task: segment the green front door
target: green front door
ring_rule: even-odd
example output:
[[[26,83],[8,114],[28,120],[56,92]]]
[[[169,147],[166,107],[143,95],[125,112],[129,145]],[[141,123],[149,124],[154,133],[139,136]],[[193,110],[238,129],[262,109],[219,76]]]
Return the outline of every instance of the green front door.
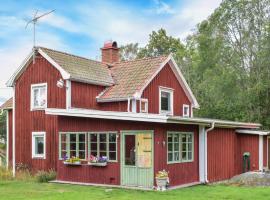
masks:
[[[123,132],[121,142],[121,184],[126,186],[145,187],[149,187],[149,188],[153,186],[153,131],[130,131],[128,132]]]

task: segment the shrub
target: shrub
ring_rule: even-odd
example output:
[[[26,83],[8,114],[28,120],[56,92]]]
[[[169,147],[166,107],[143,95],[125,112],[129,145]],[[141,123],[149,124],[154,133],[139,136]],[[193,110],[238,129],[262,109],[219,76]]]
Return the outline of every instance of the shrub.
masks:
[[[56,172],[54,170],[51,170],[47,171],[38,171],[35,177],[36,177],[37,182],[38,182],[42,183],[51,181],[55,179],[56,177]]]
[[[8,180],[12,180],[13,179],[12,175],[12,171],[9,169],[4,168],[6,167],[0,167],[0,181]]]

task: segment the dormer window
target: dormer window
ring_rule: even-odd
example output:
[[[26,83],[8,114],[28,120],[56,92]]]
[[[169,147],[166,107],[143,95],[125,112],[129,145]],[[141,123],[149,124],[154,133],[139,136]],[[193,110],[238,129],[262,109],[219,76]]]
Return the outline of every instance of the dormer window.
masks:
[[[159,99],[160,97],[159,102],[160,102],[159,104],[159,108],[160,114],[164,114],[173,115],[173,89],[166,88],[160,87],[159,92]]]
[[[190,117],[190,106],[186,104],[184,104],[183,107],[183,117]]]
[[[140,108],[140,112],[143,113],[148,113],[148,100],[146,99],[141,99]]]
[[[31,110],[36,110],[45,109],[47,106],[47,83],[44,83],[40,84],[35,84],[31,85]]]

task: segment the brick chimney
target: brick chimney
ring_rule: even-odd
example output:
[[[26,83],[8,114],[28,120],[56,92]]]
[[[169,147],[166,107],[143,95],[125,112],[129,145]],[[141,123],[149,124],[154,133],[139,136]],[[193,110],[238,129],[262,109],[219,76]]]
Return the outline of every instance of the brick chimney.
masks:
[[[119,48],[117,46],[117,42],[115,41],[108,41],[104,43],[104,47],[102,49],[101,47],[102,58],[102,62],[110,64],[114,63],[119,61]]]

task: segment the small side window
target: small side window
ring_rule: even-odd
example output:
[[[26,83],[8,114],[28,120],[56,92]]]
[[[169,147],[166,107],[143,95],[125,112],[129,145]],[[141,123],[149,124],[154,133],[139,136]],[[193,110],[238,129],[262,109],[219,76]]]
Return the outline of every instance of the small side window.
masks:
[[[45,147],[46,139],[45,132],[33,132],[32,135],[32,158],[40,158],[44,159],[46,158]]]
[[[185,104],[183,106],[183,117],[190,117],[190,106]]]
[[[146,99],[142,99],[141,101],[140,108],[140,112],[143,113],[148,113],[148,100]]]

